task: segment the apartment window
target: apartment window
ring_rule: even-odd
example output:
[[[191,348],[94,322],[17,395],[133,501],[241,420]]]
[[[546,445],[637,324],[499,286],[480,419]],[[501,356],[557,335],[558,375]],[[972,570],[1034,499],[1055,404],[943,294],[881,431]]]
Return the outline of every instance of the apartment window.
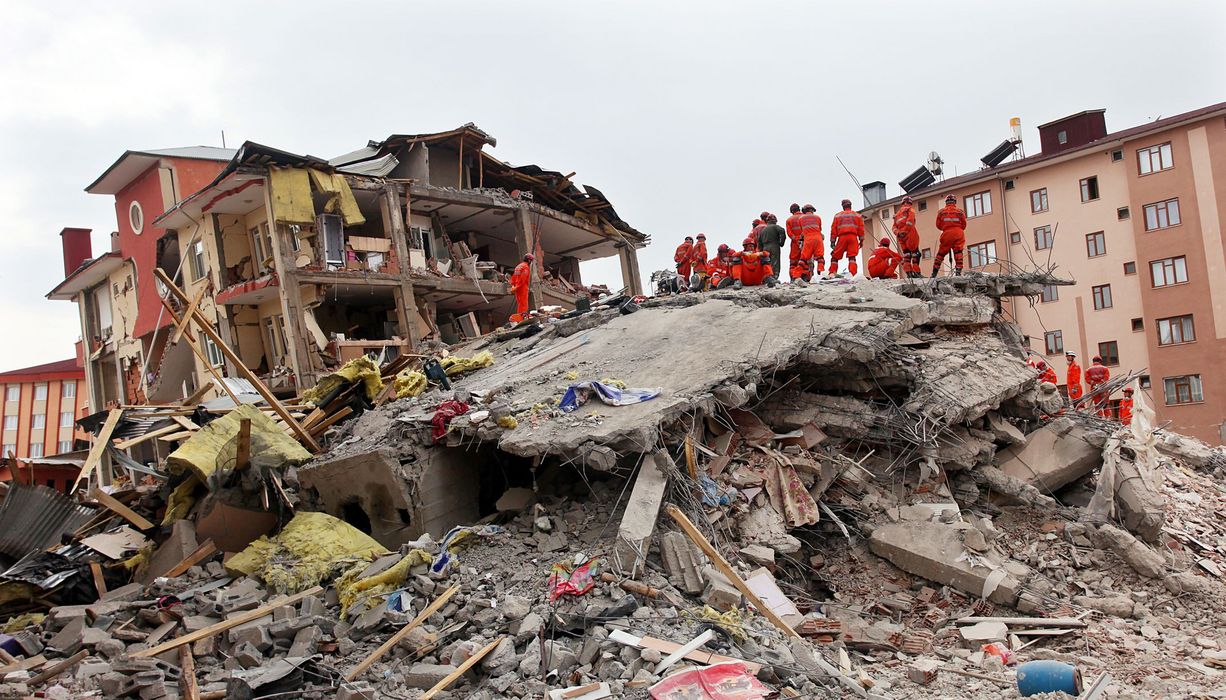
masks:
[[[1158,337],[1158,345],[1165,346],[1195,342],[1195,334],[1192,314],[1174,317],[1157,319]]]
[[[1131,327],[1133,332],[1142,332],[1144,329],[1144,323],[1143,318],[1132,318],[1131,321]]]
[[[204,253],[204,242],[201,240],[194,243],[190,248],[189,253],[194,280],[199,280],[204,278],[207,272]]]
[[[72,451],[72,440],[60,440],[57,445],[57,453],[61,454]]]
[[[284,332],[281,322],[281,316],[274,315],[269,317],[264,320],[265,333],[267,338],[268,350],[272,357],[269,358],[271,364],[281,364],[287,353],[287,349]]]
[[[46,413],[39,413],[37,414],[33,414],[32,418],[31,429],[44,429],[46,422]]]
[[[1110,155],[1113,162],[1118,162],[1123,160],[1123,153],[1122,149],[1118,149],[1111,151]]]
[[[60,427],[71,427],[74,422],[74,415],[72,411],[65,411],[60,413]]]
[[[1101,310],[1113,307],[1110,284],[1092,286],[1092,293],[1094,308],[1096,310]]]
[[[1186,262],[1186,256],[1178,256],[1150,262],[1151,268],[1152,286],[1156,288],[1186,283],[1188,282]]]
[[[1128,206],[1117,208],[1117,219],[1122,221],[1130,219],[1130,210]]]
[[[216,344],[206,334],[202,333],[200,335],[201,344],[205,351],[205,355],[212,366],[218,367],[224,364],[224,357]]]
[[[1041,303],[1046,303],[1053,302],[1058,300],[1058,287],[1055,285],[1044,285],[1042,289],[1041,298]]]
[[[1043,250],[1052,249],[1054,242],[1054,238],[1051,226],[1044,226],[1035,228],[1033,232],[1036,250]]]
[[[76,394],[76,384],[75,380],[66,380],[61,383],[61,398],[75,398]]]
[[[6,431],[16,430],[18,426],[18,416],[14,415],[8,415],[4,417],[4,424],[3,429]]]
[[[1144,206],[1145,222],[1145,230],[1156,230],[1179,225],[1180,219],[1178,199],[1171,199]]]
[[[969,267],[973,268],[980,267],[997,262],[997,253],[995,241],[988,241],[972,245],[967,247],[968,261]]]
[[[20,396],[20,385],[14,384],[8,384],[5,391],[7,401],[18,401]]]
[[[267,222],[263,222],[249,231],[252,243],[252,251],[256,269],[263,272],[272,270],[274,265],[273,256],[273,247]]]
[[[1101,231],[1086,235],[1086,240],[1087,256],[1091,258],[1102,256],[1106,254],[1105,235]]]
[[[922,259],[932,259],[932,248],[923,248],[922,251]]]
[[[11,455],[15,455],[16,451],[16,445],[13,443],[7,443],[3,445],[2,450],[2,456],[7,457]]]
[[[1015,179],[1007,179],[1004,184],[1004,189],[1007,191],[1013,190],[1015,187]]]
[[[1080,180],[1081,202],[1087,202],[1099,199],[1099,189],[1096,175]]]
[[[1102,358],[1102,363],[1107,366],[1117,366],[1119,363],[1118,341],[1106,341],[1098,343],[1098,356]]]
[[[1196,403],[1203,401],[1203,388],[1200,375],[1196,374],[1164,378],[1165,403],[1169,405]]]
[[[29,457],[34,458],[40,458],[44,456],[44,446],[41,442],[30,444]]]
[[[1048,210],[1048,195],[1046,187],[1030,192],[1032,213],[1036,213],[1043,212]]]
[[[926,199],[919,201],[918,208],[919,211],[926,211],[928,204]]]
[[[1123,264],[1123,270],[1125,275],[1133,275],[1137,274],[1137,267],[1135,261],[1130,261]]]
[[[1011,244],[1021,244],[1022,240],[1021,236],[1020,231],[1010,232],[1010,240]]]
[[[992,211],[990,191],[984,191],[964,198],[964,205],[965,212],[968,217],[976,217],[988,214]]]
[[[1173,158],[1170,142],[1137,150],[1139,175],[1145,175],[1173,168]]]
[[[48,385],[45,383],[38,383],[34,385],[34,400],[39,401],[45,401],[48,396]]]
[[[1052,355],[1063,354],[1064,350],[1062,335],[1062,331],[1057,330],[1055,331],[1049,331],[1044,334],[1045,346],[1045,351],[1047,355]]]

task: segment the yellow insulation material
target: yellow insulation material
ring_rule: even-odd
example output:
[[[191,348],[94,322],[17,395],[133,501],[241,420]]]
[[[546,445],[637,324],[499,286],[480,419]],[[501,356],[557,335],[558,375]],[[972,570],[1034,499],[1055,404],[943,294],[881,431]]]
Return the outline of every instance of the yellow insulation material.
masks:
[[[359,226],[366,222],[361,212],[349,185],[342,174],[336,173],[328,173],[315,169],[310,169],[310,178],[317,191],[331,196],[324,206],[324,211],[328,213],[339,213],[345,226]]]
[[[224,416],[213,421],[197,431],[167,458],[167,469],[176,474],[189,469],[201,483],[208,483],[211,475],[220,467],[225,470],[232,468],[235,461],[239,424],[244,419],[250,420],[250,464],[256,468],[281,469],[288,465],[297,465],[309,460],[312,454],[282,429],[264,411],[244,403]]]
[[[365,564],[355,566],[337,579],[335,586],[338,592],[341,605],[342,619],[355,604],[361,603],[364,611],[384,602],[388,594],[400,588],[407,578],[412,567],[429,564],[432,560],[432,556],[424,550],[414,549],[399,562],[383,572],[361,579],[357,579],[365,568]]]
[[[313,203],[309,176],[306,170],[299,168],[282,168],[270,166],[268,179],[274,221],[289,224],[313,224],[315,220],[315,212]]]
[[[396,377],[394,383],[397,398],[409,398],[418,396],[427,388],[427,379],[424,374],[416,370],[406,369],[399,373]]]
[[[176,521],[187,517],[196,500],[194,492],[200,481],[194,473],[189,476],[172,491],[168,499],[166,511],[161,526],[170,525]]]
[[[369,562],[375,557],[387,553],[386,549],[375,540],[345,522],[325,513],[313,512],[298,512],[280,533],[273,537],[263,536],[226,562],[226,568],[233,575],[255,576],[280,593],[294,593],[319,584],[351,567],[359,561]]]
[[[10,618],[3,626],[0,631],[5,634],[13,634],[34,625],[41,624],[46,617],[44,613],[35,613],[31,612]]]
[[[492,353],[488,351],[483,351],[470,358],[466,358],[451,356],[441,359],[440,364],[448,376],[452,376],[482,368],[489,367],[495,362]]]
[[[507,415],[508,416],[503,416],[497,419],[497,424],[505,429],[512,430],[518,427],[518,422],[515,417]]]
[[[348,362],[335,372],[324,377],[311,389],[303,393],[302,399],[317,406],[321,404],[333,391],[339,387],[361,381],[367,399],[373,401],[383,389],[379,368],[371,358],[365,355]]]

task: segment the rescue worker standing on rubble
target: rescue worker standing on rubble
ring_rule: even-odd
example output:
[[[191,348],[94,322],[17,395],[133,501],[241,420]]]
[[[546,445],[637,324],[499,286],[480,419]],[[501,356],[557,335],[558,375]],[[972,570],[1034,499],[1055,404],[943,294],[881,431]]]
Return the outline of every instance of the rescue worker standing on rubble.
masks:
[[[522,262],[518,264],[511,275],[510,286],[516,301],[516,311],[510,318],[511,323],[518,323],[526,318],[529,304],[529,290],[531,274],[531,265],[535,258],[533,254],[529,253],[525,255]]]
[[[857,261],[860,249],[865,233],[864,223],[860,214],[852,210],[851,200],[845,199],[841,201],[842,211],[834,216],[831,222],[830,231],[830,242],[833,249],[830,262],[829,275],[832,277],[837,275],[840,260],[846,255],[848,259],[848,269],[850,277],[856,275],[858,271],[858,265]]]
[[[801,223],[802,216],[800,204],[794,203],[790,207],[791,216],[786,220],[785,227],[787,236],[790,242],[788,261],[789,265],[789,278],[794,283],[799,279],[803,279],[805,271],[802,254],[803,250],[803,235]],[[777,264],[782,268],[782,259]]]
[[[821,218],[817,215],[814,205],[806,203],[802,208],[802,214],[800,220],[801,233],[803,242],[801,257],[806,269],[806,282],[814,275],[822,275],[825,270],[824,243]]]
[[[1133,387],[1129,386],[1123,389],[1124,398],[1119,402],[1118,412],[1119,422],[1125,425],[1130,425],[1132,420],[1133,402],[1133,396],[1134,392]]]
[[[1110,370],[1102,364],[1101,356],[1095,356],[1091,367],[1085,370],[1085,378],[1095,406],[1099,415],[1105,418],[1107,414],[1106,406],[1109,398],[1105,390],[1099,391],[1100,387],[1110,380]]]
[[[878,246],[866,261],[867,278],[897,279],[896,271],[899,264],[904,259],[899,254],[890,249],[890,242],[888,238],[881,238]]]
[[[768,255],[770,264],[774,270],[779,271],[783,248],[787,241],[787,235],[785,229],[777,223],[777,217],[772,214],[766,219],[766,225],[762,228],[757,237],[757,246],[759,251]]]
[[[685,280],[688,285],[692,267],[691,255],[693,246],[693,238],[690,236],[686,236],[682,244],[678,246],[675,252],[674,259],[678,276]]]
[[[901,257],[904,275],[908,278],[918,278],[922,277],[920,265],[921,256],[919,235],[916,226],[916,217],[913,207],[913,199],[908,195],[903,197],[901,204],[893,219],[892,231],[897,238],[901,251]]]
[[[696,241],[692,247],[690,254],[692,273],[692,278],[690,284],[690,289],[694,291],[703,291],[706,277],[707,277],[707,258],[706,239],[705,234],[699,233],[696,237]]]
[[[1084,394],[1081,381],[1082,377],[1082,370],[1076,359],[1076,353],[1069,350],[1066,354],[1067,365],[1066,378],[1066,386],[1069,401],[1074,407]]]
[[[946,256],[952,252],[954,261],[954,275],[961,275],[963,269],[965,241],[965,230],[967,223],[966,215],[956,204],[956,197],[952,194],[948,194],[945,200],[946,204],[937,214],[936,225],[941,232],[939,248],[934,260],[931,277],[936,277]]]

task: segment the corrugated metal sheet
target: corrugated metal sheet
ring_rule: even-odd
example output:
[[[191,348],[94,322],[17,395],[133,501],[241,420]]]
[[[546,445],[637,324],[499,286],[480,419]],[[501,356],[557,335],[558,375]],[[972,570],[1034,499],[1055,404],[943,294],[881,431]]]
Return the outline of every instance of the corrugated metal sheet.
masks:
[[[6,571],[0,574],[0,578],[29,583],[45,591],[52,590],[69,579],[82,573],[87,563],[86,559],[93,551],[80,543],[59,548],[54,551],[33,551],[23,557]]]
[[[0,510],[0,552],[10,556],[20,558],[34,551],[43,550],[60,543],[62,534],[72,532],[85,523],[95,512],[91,509],[78,504],[59,492],[44,486],[33,486],[22,484],[11,484]]]

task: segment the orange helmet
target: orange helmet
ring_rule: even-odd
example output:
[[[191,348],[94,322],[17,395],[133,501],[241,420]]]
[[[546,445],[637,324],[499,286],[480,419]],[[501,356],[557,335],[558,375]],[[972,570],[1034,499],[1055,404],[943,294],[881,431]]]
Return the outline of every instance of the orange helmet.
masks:
[[[956,203],[957,200],[955,196],[951,193],[946,196],[945,201],[947,203]]]
[[[907,195],[902,198],[901,203],[906,204],[912,204],[913,202],[911,196]]]
[[[756,248],[756,240],[752,237],[747,237],[742,243],[743,247],[752,247]]]

